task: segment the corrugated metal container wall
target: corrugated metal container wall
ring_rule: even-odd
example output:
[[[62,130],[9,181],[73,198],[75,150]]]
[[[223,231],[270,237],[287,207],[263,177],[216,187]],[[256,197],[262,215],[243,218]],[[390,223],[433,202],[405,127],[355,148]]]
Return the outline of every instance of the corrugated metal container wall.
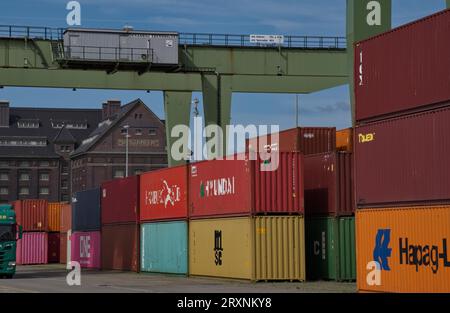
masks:
[[[24,231],[30,232],[33,231],[37,232],[42,231],[48,231],[48,200],[19,200],[14,202],[13,203],[14,209],[16,213],[17,224],[22,225]]]
[[[88,268],[99,269],[101,265],[101,238],[100,231],[96,231],[92,232],[75,232],[70,236],[71,244],[71,261],[79,262],[82,268]]]
[[[68,234],[66,233],[61,233],[60,236],[60,250],[59,263],[63,264],[67,264],[68,260],[68,251],[67,247],[68,243]]]
[[[305,215],[332,215],[336,216],[349,215],[353,215],[355,208],[354,202],[353,181],[353,157],[351,153],[345,152],[337,152],[333,153],[329,153],[305,156],[304,162],[305,210]]]
[[[93,231],[100,230],[101,226],[101,219],[100,192],[100,188],[93,189],[79,192],[77,192],[74,196],[72,203],[72,232],[85,231]]]
[[[166,222],[146,223],[141,225],[141,270],[147,272],[169,273],[176,274],[188,274],[188,223],[185,221],[178,221],[176,222]]]
[[[355,73],[356,119],[360,121],[413,109],[450,100],[450,77],[448,69],[450,68],[450,43],[448,39],[450,35],[450,9],[396,29],[392,31],[359,43],[355,46]]]
[[[72,227],[72,208],[70,204],[63,204],[61,211],[60,232],[63,233],[67,233]]]
[[[44,232],[26,232],[21,239],[17,241],[16,262],[19,265],[48,264],[48,234]]]
[[[306,155],[310,154],[314,154],[334,151],[336,143],[336,128],[304,127],[306,128],[296,128],[290,129],[273,134],[278,136],[278,140],[273,135],[267,135],[267,138],[263,139],[265,136],[256,137],[246,140],[247,151],[255,151],[257,147],[259,151],[266,151],[269,146],[272,150],[276,149],[280,152],[288,152],[299,151]]]
[[[101,268],[108,270],[118,270],[139,272],[139,248],[140,244],[139,239],[139,225],[135,223],[131,224],[109,225],[102,225],[101,238]]]
[[[307,219],[305,223],[306,237],[306,267],[307,279],[315,280],[320,279],[343,281],[351,281],[356,280],[356,264],[355,241],[355,221],[354,217],[343,217],[339,218],[331,217],[322,217],[320,218],[313,218]]]
[[[102,194],[101,203],[101,214],[102,224],[127,223],[133,222],[138,224],[139,220],[139,176],[126,177],[128,178],[116,179],[112,181],[106,182],[101,185]]]
[[[303,187],[303,155],[296,152],[290,153],[284,152],[279,154],[277,169],[276,166],[277,162],[273,159],[267,164],[260,160],[254,161],[245,160],[222,160],[204,161],[190,165],[189,196],[190,206],[190,218],[202,218],[212,216],[233,216],[269,213],[285,213],[302,214],[304,206]]]
[[[353,152],[353,128],[348,128],[346,129],[340,130],[336,132],[336,147],[337,151]]]
[[[188,166],[179,166],[171,168],[158,170],[145,173],[140,176],[140,221],[148,221],[174,219],[187,219],[188,213],[188,185],[187,181],[188,175]]]
[[[61,237],[60,233],[48,233],[48,263],[59,263],[60,259],[60,245]]]
[[[450,206],[443,207],[424,207],[369,209],[356,211],[357,255],[357,285],[359,291],[401,292],[406,293],[450,293],[450,267],[448,263],[450,259],[448,241],[450,234]],[[380,268],[379,273],[374,269]]]
[[[62,207],[64,204],[60,202],[55,202],[57,203],[48,203],[48,231],[53,232],[58,232],[60,231],[61,217],[61,211]]]
[[[446,108],[374,123],[358,127],[355,133],[359,139],[355,145],[356,199],[358,207],[385,206],[402,204],[435,203],[440,202],[444,203],[450,200],[450,166],[448,162],[450,154],[450,108]]]
[[[305,271],[304,222],[303,217],[276,216],[278,217],[251,217],[212,219],[191,221],[189,227],[189,271],[191,275],[246,279],[254,281],[295,280],[301,281],[305,280]]]

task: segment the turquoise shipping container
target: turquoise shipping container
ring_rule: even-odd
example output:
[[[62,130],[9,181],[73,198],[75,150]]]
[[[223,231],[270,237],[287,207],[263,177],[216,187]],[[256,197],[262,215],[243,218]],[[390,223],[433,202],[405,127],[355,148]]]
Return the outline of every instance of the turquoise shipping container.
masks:
[[[147,223],[141,224],[141,271],[149,272],[180,274],[188,275],[188,223],[185,221],[178,221],[176,222],[167,222]]]

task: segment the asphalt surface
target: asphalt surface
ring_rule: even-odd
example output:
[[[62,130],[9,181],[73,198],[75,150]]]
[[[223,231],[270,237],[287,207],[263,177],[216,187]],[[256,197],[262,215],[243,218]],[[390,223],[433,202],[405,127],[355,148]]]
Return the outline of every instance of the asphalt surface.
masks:
[[[55,264],[53,265],[18,266],[16,276],[12,279],[0,279],[0,293],[130,293],[258,293],[349,293],[356,292],[356,285],[352,283],[340,283],[328,281],[296,283],[287,282],[273,283],[258,282],[254,283],[243,281],[208,278],[190,277],[143,273],[138,273],[106,271],[81,270],[81,286],[69,286],[66,281],[67,272],[64,265]]]

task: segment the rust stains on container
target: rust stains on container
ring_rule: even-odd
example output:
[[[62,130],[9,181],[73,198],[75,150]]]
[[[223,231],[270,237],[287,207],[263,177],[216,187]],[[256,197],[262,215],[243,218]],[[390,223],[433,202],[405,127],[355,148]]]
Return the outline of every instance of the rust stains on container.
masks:
[[[29,232],[40,232],[48,230],[48,204],[47,200],[20,200],[13,202],[14,209],[16,213],[17,223],[22,226],[24,231]]]
[[[446,203],[450,200],[450,166],[448,162],[450,154],[450,108],[440,109],[364,125],[356,128],[355,133],[358,139],[355,145],[355,155],[356,199],[358,207],[388,206],[407,205]]]
[[[360,291],[397,292],[408,293],[450,293],[449,239],[450,235],[450,206],[442,206],[440,207],[417,207],[370,209],[358,210],[356,214],[356,222],[357,286]]]
[[[269,161],[258,160],[249,160],[249,154],[245,155],[245,160],[219,160],[199,162],[191,165],[189,181],[190,189],[190,218],[203,218],[213,216],[240,216],[270,213],[279,213],[302,214],[304,210],[303,183],[303,157],[301,153],[295,152],[290,153],[284,152],[279,154],[277,158],[273,158]]]
[[[336,152],[305,156],[304,162],[305,166],[304,185],[305,183],[305,215],[331,215],[335,216],[352,215],[355,209],[354,201],[353,182],[353,154],[346,152]]]
[[[450,77],[449,73],[450,63],[450,40],[450,9],[425,18],[356,44],[355,49],[355,83],[356,121],[362,121],[391,116],[432,105],[438,105],[450,100]]]

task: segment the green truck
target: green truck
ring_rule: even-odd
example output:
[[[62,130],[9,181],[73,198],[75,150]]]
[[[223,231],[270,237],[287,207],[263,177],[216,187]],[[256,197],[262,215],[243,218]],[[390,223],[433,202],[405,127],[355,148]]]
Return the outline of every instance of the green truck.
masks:
[[[0,204],[0,278],[4,277],[8,278],[12,278],[14,276],[16,269],[16,252],[17,240],[22,238],[22,227],[17,225],[15,212],[12,206],[7,204]]]

